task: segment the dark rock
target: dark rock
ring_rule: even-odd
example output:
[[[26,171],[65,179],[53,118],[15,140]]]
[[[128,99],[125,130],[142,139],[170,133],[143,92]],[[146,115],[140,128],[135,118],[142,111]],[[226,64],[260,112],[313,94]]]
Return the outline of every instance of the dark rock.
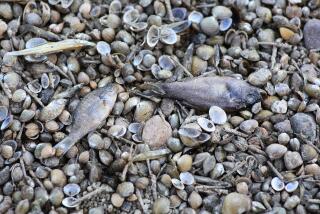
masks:
[[[295,134],[300,138],[307,140],[314,141],[316,138],[316,123],[314,119],[311,115],[304,113],[297,113],[291,117],[290,121],[294,134]]]

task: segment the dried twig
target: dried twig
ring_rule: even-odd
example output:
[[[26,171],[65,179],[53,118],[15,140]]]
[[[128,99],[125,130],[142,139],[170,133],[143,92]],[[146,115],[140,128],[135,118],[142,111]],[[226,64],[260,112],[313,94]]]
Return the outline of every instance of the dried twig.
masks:
[[[40,98],[36,97],[38,96],[36,95],[32,92],[29,90],[27,86],[25,86],[24,89],[41,107],[45,107]]]
[[[281,174],[273,165],[270,161],[267,161],[267,163],[271,169],[277,176],[278,177],[279,177],[283,182],[284,178]]]

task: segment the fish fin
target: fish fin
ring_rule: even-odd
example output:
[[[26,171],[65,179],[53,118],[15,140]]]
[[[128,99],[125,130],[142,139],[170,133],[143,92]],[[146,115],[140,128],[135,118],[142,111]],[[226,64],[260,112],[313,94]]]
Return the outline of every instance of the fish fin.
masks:
[[[70,136],[68,136],[65,138],[53,147],[56,149],[56,155],[59,157],[61,157],[70,150],[70,149],[77,141],[78,140]]]
[[[145,82],[147,83],[142,84],[138,86],[140,89],[149,90],[155,93],[160,95],[161,96],[165,95],[166,93],[163,89],[159,83]]]

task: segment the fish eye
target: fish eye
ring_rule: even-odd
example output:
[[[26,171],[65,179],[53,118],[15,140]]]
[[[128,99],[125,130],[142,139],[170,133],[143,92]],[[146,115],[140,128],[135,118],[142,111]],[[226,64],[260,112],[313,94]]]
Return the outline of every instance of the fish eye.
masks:
[[[256,100],[256,94],[252,93],[249,93],[247,96],[247,101],[250,103],[254,103]]]

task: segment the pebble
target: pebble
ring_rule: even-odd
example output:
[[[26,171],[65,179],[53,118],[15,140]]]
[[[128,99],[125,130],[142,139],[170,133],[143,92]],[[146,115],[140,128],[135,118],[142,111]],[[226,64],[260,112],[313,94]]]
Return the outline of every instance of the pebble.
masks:
[[[262,68],[252,73],[248,76],[248,82],[255,86],[262,86],[264,85],[271,79],[272,75],[271,71],[270,70],[265,68]]]
[[[268,155],[268,157],[272,160],[278,159],[283,157],[287,151],[287,147],[284,146],[280,144],[272,144],[268,146],[267,146],[266,150],[265,150]]]
[[[124,199],[121,195],[117,193],[113,193],[111,197],[111,201],[112,205],[119,208],[120,207],[123,205]]]
[[[144,142],[152,148],[158,148],[165,144],[172,134],[172,130],[170,124],[166,121],[165,121],[158,115],[154,116],[148,120],[147,121],[143,129],[142,138]]]
[[[199,193],[198,193],[195,191],[193,191],[189,196],[188,201],[189,205],[192,207],[190,208],[197,209],[202,205],[202,198]]]
[[[290,122],[292,127],[293,132],[297,135],[297,137],[313,141],[316,139],[316,124],[314,119],[311,115],[304,113],[299,113],[301,112],[297,113],[290,118]]]
[[[297,168],[297,167],[302,165],[303,163],[303,161],[299,153],[297,152],[295,152],[287,151],[285,155],[284,156],[284,162],[287,169],[290,170]]]
[[[295,208],[299,203],[300,205],[300,199],[297,195],[293,195],[293,196],[287,198],[287,199],[284,204],[284,207],[289,210],[291,210]]]
[[[185,172],[190,170],[192,166],[192,156],[188,155],[183,155],[177,160],[177,164],[178,168],[181,172]]]
[[[240,129],[245,132],[248,133],[250,133],[254,132],[254,131],[259,125],[257,121],[252,119],[248,120],[246,120],[241,123],[240,125]]]
[[[247,183],[245,182],[240,182],[236,185],[236,189],[238,193],[246,195],[247,193],[248,195],[249,188]]]
[[[320,33],[320,20],[316,19],[312,19],[308,21],[307,22],[304,27],[303,31],[304,41],[305,46],[309,49],[319,49],[320,47],[320,39],[319,41]]]
[[[200,27],[203,33],[204,33],[209,36],[213,36],[219,33],[219,24],[215,17],[211,16],[209,17],[205,17],[200,23]]]
[[[282,114],[286,113],[287,111],[288,106],[286,101],[284,100],[279,100],[281,101],[276,101],[272,104],[271,108],[272,112]]]
[[[314,149],[311,145],[305,144],[304,143],[301,147],[301,153],[300,151],[302,159],[307,162],[313,160],[313,159],[317,159],[318,155],[318,154],[315,148]]]
[[[50,175],[52,184],[56,186],[61,187],[65,186],[66,182],[67,184],[67,180],[66,176],[62,170],[58,169],[55,169],[51,171]]]
[[[119,195],[125,198],[126,197],[127,197],[131,196],[134,192],[134,187],[133,183],[129,182],[122,182],[124,183],[120,183],[117,187],[117,193],[121,194]]]
[[[169,213],[170,209],[170,200],[168,198],[162,197],[160,198],[159,198],[154,202],[152,211],[153,211],[154,214],[164,214]]]
[[[224,198],[222,210],[222,214],[235,214],[244,213],[250,211],[251,207],[251,199],[247,196],[239,193],[233,192],[231,193],[230,193]]]

